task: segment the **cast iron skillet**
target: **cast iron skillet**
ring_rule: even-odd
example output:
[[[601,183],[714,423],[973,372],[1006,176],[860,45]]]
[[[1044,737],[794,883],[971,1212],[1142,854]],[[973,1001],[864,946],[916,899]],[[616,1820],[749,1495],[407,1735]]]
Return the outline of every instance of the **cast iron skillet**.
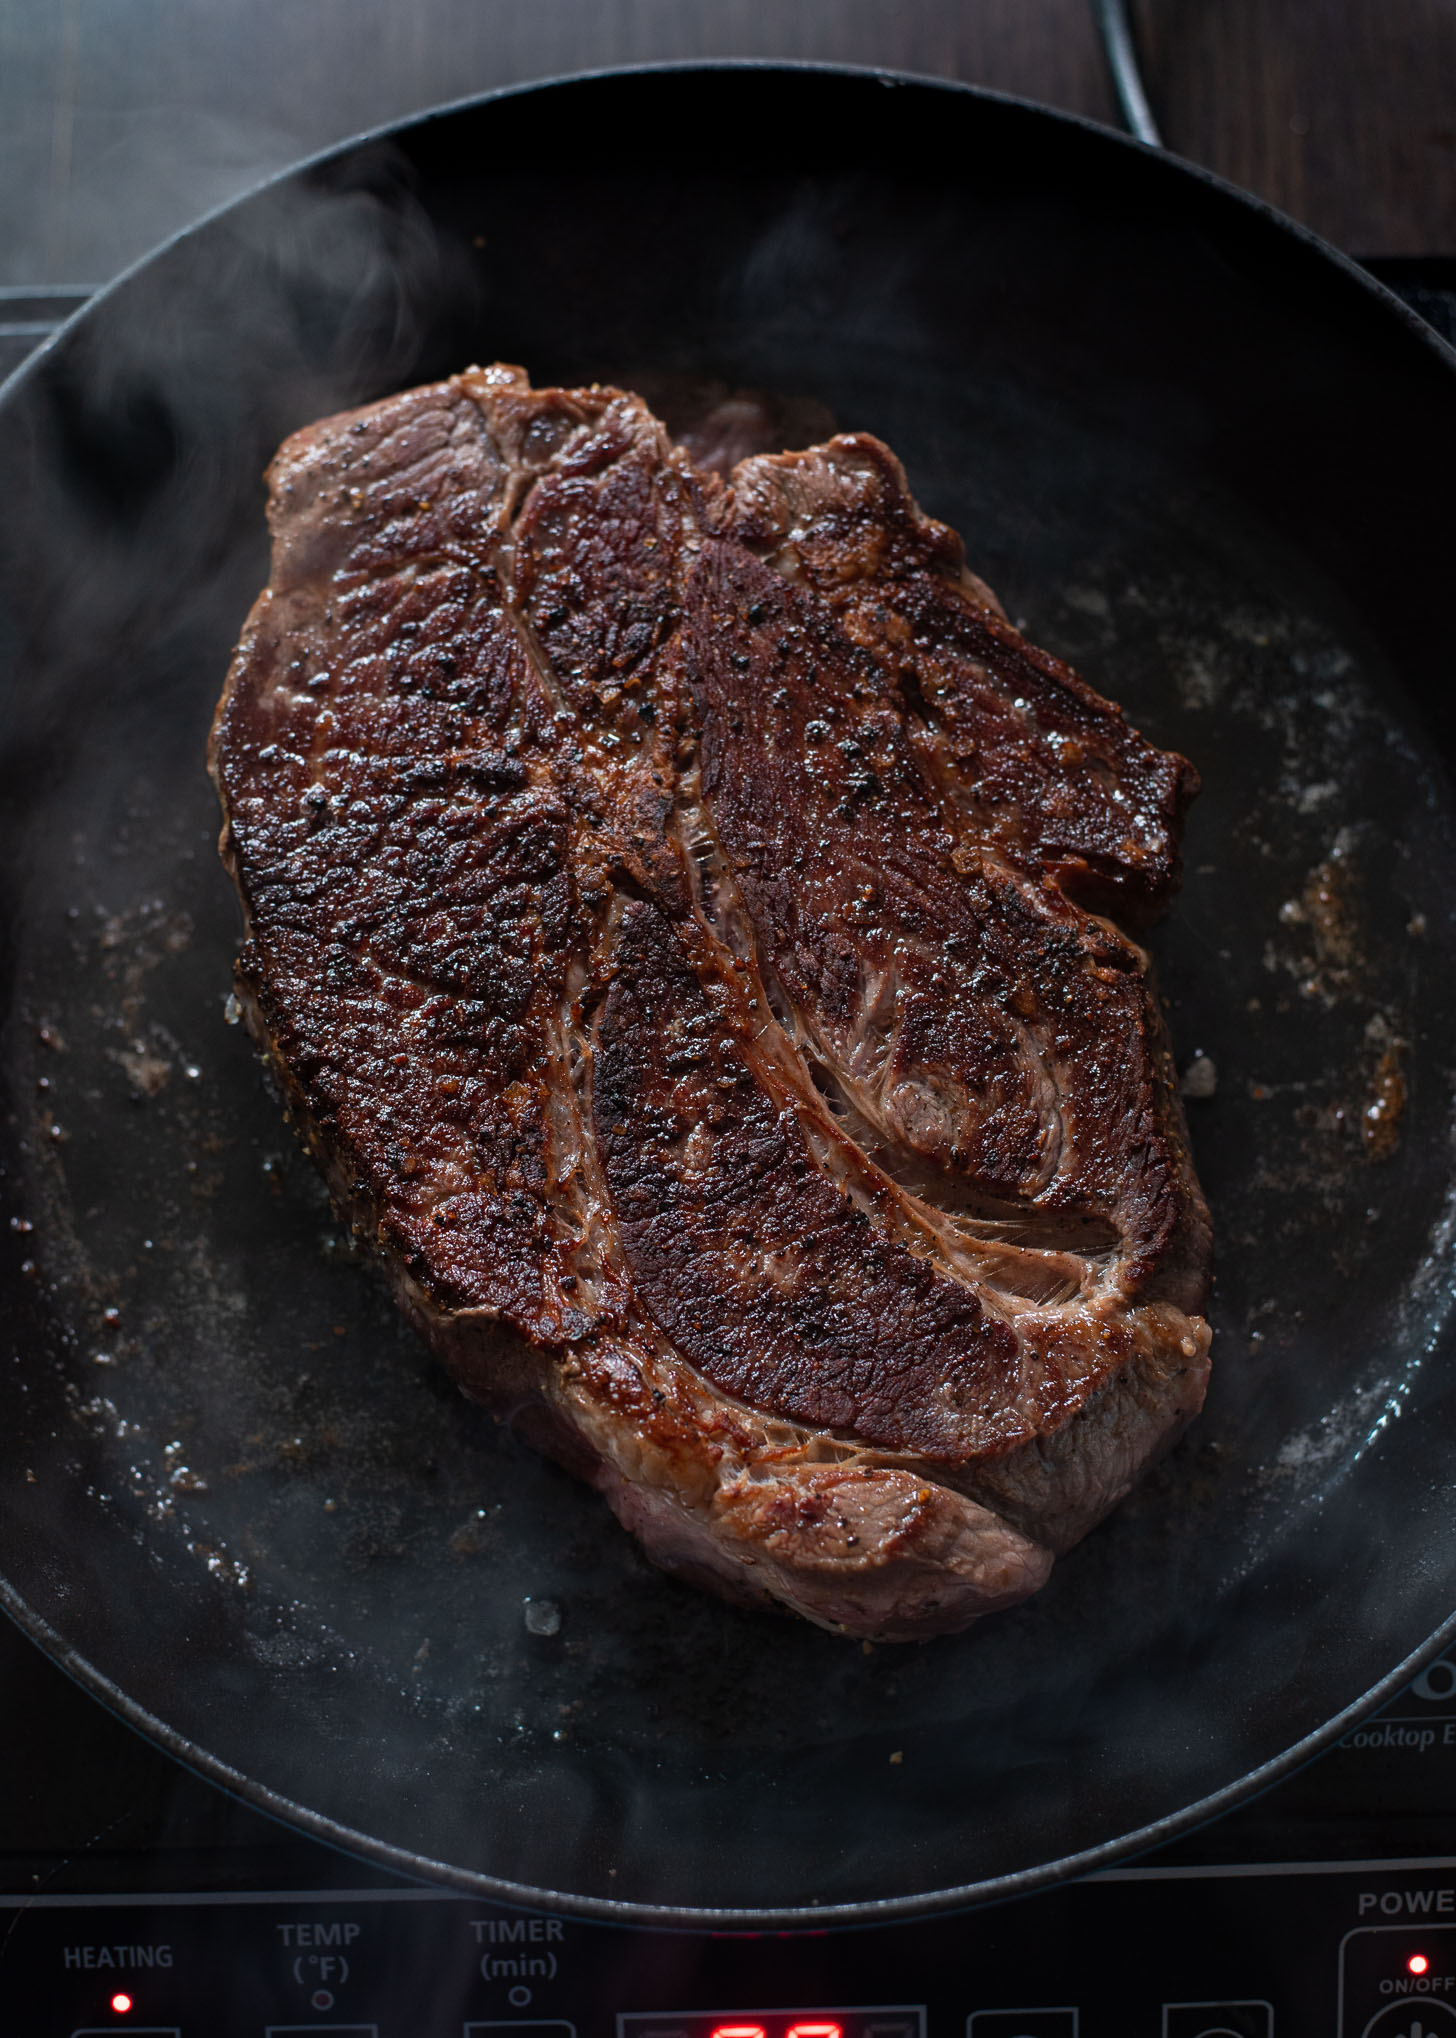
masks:
[[[1447,1638],[1456,1590],[1451,1310],[1453,882],[1450,572],[1456,420],[1454,361],[1416,319],[1312,239],[1201,174],[1076,121],[965,89],[852,72],[741,66],[611,75],[490,97],[337,151],[210,219],[127,276],[9,386],[1,403],[5,1106],[1,1558],[9,1611],[91,1690],[196,1769],[303,1827],[405,1870],[513,1899],[638,1918],[754,1923],[881,1917],[1006,1894],[1090,1867],[1211,1815],[1322,1747]],[[260,470],[283,434],[317,415],[495,356],[525,363],[539,381],[689,374],[816,400],[896,447],[924,504],[956,525],[1009,610],[1203,770],[1182,901],[1154,943],[1181,1060],[1213,1058],[1218,1094],[1189,1108],[1219,1237],[1215,1383],[1206,1414],[1171,1461],[1022,1608],[955,1640],[877,1650],[722,1605],[653,1573],[596,1499],[461,1402],[350,1254],[224,1006],[236,929],[201,752],[231,642],[265,571]]]

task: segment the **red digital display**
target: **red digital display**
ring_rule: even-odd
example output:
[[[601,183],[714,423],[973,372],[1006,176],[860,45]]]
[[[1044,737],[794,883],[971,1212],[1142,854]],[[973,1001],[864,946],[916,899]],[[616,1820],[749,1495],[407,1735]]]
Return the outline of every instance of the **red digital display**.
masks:
[[[687,2010],[672,2012],[625,2012],[618,2015],[616,2038],[925,2038],[924,2009],[920,2006],[857,2006],[832,2010],[785,2007],[727,2010]]]
[[[841,2024],[831,2020],[802,2020],[789,2023],[782,2038],[844,2038]],[[720,2023],[711,2030],[710,2038],[768,2038],[766,2027],[760,2024],[747,2022]]]

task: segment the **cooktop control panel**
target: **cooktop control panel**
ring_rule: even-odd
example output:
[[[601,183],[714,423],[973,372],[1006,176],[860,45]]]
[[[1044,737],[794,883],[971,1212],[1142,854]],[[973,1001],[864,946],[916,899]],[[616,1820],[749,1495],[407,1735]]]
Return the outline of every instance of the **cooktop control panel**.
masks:
[[[1120,1869],[1020,1903],[884,1927],[761,1935],[660,1932],[494,1908],[460,1896],[403,1888],[297,1894],[15,1898],[0,1900],[0,2029],[34,2038],[593,2038],[1456,2038],[1456,1860],[1397,1864]]]

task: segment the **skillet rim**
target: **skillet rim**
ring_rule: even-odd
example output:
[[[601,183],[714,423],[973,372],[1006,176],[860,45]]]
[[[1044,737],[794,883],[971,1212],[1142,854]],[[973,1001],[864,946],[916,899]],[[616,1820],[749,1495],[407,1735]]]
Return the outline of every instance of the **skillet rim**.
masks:
[[[1456,1639],[1456,1612],[1367,1692],[1292,1747],[1203,1799],[1121,1836],[1028,1869],[920,1894],[837,1905],[752,1908],[659,1905],[548,1890],[448,1864],[360,1832],[256,1782],[175,1730],[125,1694],[54,1629],[0,1575],[0,1609],[72,1680],[113,1714],[194,1774],[242,1803],[337,1851],[386,1868],[421,1886],[444,1887],[525,1910],[556,1912],[606,1923],[690,1932],[767,1928],[822,1933],[825,1929],[885,1925],[988,1907],[1088,1876],[1155,1850],[1210,1823],[1304,1768],[1397,1693]]]
[[[1065,1883],[1146,1853],[1215,1820],[1306,1766],[1392,1697],[1456,1638],[1456,1610],[1359,1698],[1276,1756],[1195,1803],[1112,1839],[1034,1867],[919,1894],[820,1906],[734,1907],[673,1906],[548,1890],[455,1866],[366,1834],[306,1807],[251,1778],[168,1725],[128,1695],[70,1643],[0,1573],[0,1609],[79,1687],[182,1766],[246,1805],[323,1844],[424,1885],[601,1922],[684,1931],[775,1928],[813,1930],[884,1925],[991,1905]],[[711,59],[674,59],[572,72],[505,85],[404,115],[329,145],[266,176],[161,240],[88,298],[0,384],[0,407],[10,402],[95,311],[166,254],[265,193],[397,136],[530,94],[658,76],[764,75],[877,82],[888,89],[934,89],[1081,132],[1140,156],[1159,171],[1214,192],[1330,265],[1385,310],[1449,372],[1456,372],[1456,348],[1376,276],[1308,227],[1210,169],[1086,116],[966,81],[881,67],[807,59],[731,57]]]
[[[358,132],[292,162],[216,205],[150,247],[90,296],[0,382],[0,404],[4,404],[32,372],[99,306],[177,245],[270,190],[366,146],[388,140],[397,134],[504,100],[560,88],[657,75],[731,73],[774,73],[873,80],[892,90],[904,86],[928,88],[1010,108],[1098,137],[1230,198],[1323,257],[1398,317],[1410,333],[1427,344],[1444,365],[1456,368],[1456,343],[1450,343],[1402,298],[1353,257],[1265,199],[1167,147],[1145,143],[1124,130],[1067,109],[967,81],[885,67],[806,59],[726,57],[713,59],[669,59],[556,74],[461,96]]]

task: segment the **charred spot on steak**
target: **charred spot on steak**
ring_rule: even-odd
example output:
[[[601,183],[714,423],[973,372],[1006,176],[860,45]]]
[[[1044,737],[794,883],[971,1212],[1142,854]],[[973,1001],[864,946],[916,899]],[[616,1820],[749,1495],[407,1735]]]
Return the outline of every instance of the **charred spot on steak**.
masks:
[[[777,1605],[855,1637],[904,1640],[952,1630],[1025,1596],[1198,1412],[1207,1382],[1209,1229],[1140,933],[1173,895],[1193,767],[1149,744],[1074,672],[1024,641],[965,563],[959,538],[919,510],[893,453],[861,433],[789,453],[754,452],[776,413],[739,392],[676,393],[695,459],[638,396],[608,388],[532,390],[521,371],[497,366],[412,391],[295,434],[271,467],[272,578],[248,620],[218,711],[210,756],[224,811],[222,849],[246,913],[237,996],[343,1214],[375,1245],[403,1307],[463,1386],[600,1490],[658,1563],[741,1602]]]

